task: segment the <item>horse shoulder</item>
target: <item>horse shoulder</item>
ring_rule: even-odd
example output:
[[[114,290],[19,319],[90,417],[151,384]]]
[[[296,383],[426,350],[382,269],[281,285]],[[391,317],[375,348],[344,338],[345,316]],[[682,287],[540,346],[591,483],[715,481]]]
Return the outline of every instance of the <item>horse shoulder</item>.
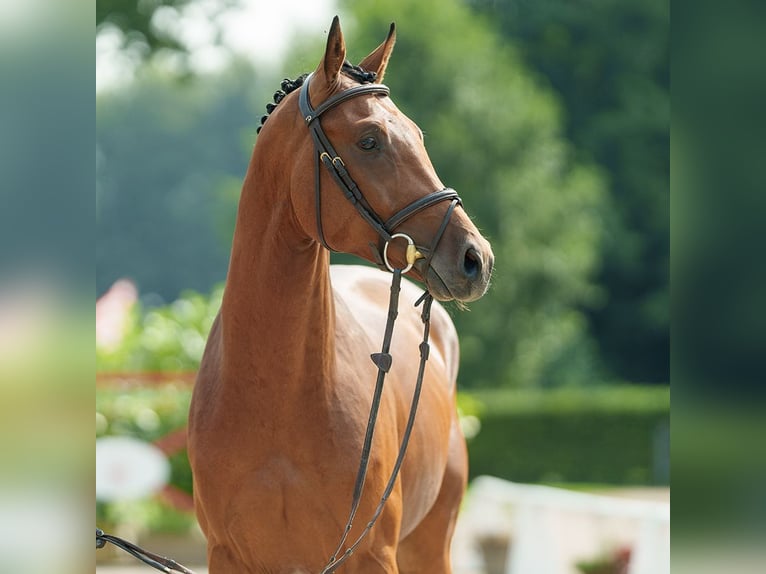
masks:
[[[355,322],[375,345],[379,345],[386,323],[391,281],[389,274],[367,266],[349,265],[331,265],[331,278],[336,302],[348,309],[348,313],[338,312],[335,317],[340,321],[339,329],[354,329],[358,326],[350,327],[348,323]],[[438,302],[434,302],[431,315],[431,359],[443,363],[449,383],[455,384],[459,361],[459,346],[457,332],[449,315]],[[420,316],[420,308],[415,308],[414,303],[422,294],[422,288],[406,279],[402,281],[399,302],[399,313],[394,332],[394,345],[405,347],[415,353],[422,338],[423,326]]]

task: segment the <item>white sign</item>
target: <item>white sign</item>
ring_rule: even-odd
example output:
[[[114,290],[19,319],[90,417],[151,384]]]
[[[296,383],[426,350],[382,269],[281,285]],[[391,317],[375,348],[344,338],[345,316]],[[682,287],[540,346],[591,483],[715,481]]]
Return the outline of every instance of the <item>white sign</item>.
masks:
[[[170,465],[164,453],[154,445],[134,438],[113,436],[96,439],[96,499],[103,501],[131,500],[145,497],[161,489],[167,483],[170,473]]]

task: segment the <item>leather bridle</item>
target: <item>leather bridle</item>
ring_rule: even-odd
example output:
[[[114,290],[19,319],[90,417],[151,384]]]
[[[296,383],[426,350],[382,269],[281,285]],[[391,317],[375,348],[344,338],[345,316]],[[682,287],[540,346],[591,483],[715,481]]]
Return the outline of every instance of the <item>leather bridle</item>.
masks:
[[[375,244],[369,244],[380,267],[387,269],[393,274],[387,319],[381,352],[372,354],[371,359],[378,369],[377,377],[348,519],[337,548],[320,574],[331,574],[353,553],[373,527],[393,489],[405,455],[413,427],[429,352],[430,312],[433,297],[427,289],[414,305],[423,304],[421,319],[424,325],[423,339],[419,346],[420,362],[409,414],[395,464],[378,505],[363,531],[354,542],[343,550],[361,500],[385,378],[392,365],[392,357],[389,353],[394,324],[398,313],[398,301],[402,274],[408,272],[417,260],[422,258],[426,260],[422,268],[422,276],[425,281],[434,254],[455,208],[462,203],[456,191],[448,188],[432,192],[414,201],[385,220],[378,215],[364,196],[346,168],[346,164],[332,145],[322,128],[320,118],[327,111],[352,98],[366,95],[389,96],[389,88],[383,84],[369,83],[355,86],[330,97],[314,109],[310,104],[309,87],[312,75],[308,75],[302,84],[299,96],[299,109],[315,143],[315,201],[317,234],[320,244],[332,251],[325,238],[322,222],[321,205],[321,163],[327,169],[338,186],[362,217],[385,242],[381,251]],[[417,247],[409,235],[394,232],[396,228],[416,214],[442,201],[450,202],[440,226],[428,248]],[[402,268],[396,268],[390,262],[388,256],[389,245],[396,238],[404,239],[407,243],[405,255],[406,265]]]
[[[379,266],[384,267],[393,273],[394,269],[388,260],[388,246],[395,238],[401,238],[407,241],[406,261],[407,265],[401,272],[405,273],[410,270],[417,259],[426,258],[426,263],[423,268],[423,278],[424,282],[434,253],[455,207],[463,204],[455,189],[447,188],[429,193],[406,206],[385,220],[378,215],[367,200],[349,173],[343,160],[333,146],[322,128],[320,118],[327,111],[350,99],[364,95],[377,95],[388,96],[391,90],[385,85],[372,83],[355,86],[332,96],[315,108],[310,104],[309,87],[313,74],[309,74],[301,86],[299,97],[299,107],[303,118],[311,133],[315,146],[315,203],[317,232],[320,243],[328,250],[333,250],[326,241],[322,224],[320,163],[324,165],[345,196],[364,219],[384,241],[384,247],[380,252],[376,245],[371,245]],[[429,248],[418,248],[407,234],[393,233],[395,229],[417,213],[442,201],[451,201],[442,223]]]

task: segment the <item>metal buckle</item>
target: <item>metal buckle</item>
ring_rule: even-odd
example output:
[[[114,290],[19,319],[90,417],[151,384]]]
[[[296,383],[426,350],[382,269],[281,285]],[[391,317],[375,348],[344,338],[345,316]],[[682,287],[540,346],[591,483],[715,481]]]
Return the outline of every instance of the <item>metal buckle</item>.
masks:
[[[320,160],[324,163],[326,158],[332,165],[336,172],[345,172],[346,168],[345,164],[341,157],[339,156],[332,157],[328,152],[324,151],[319,156]]]
[[[407,273],[418,259],[425,258],[423,254],[419,252],[411,237],[403,233],[396,233],[391,236],[391,240],[387,241],[386,242],[383,249],[383,256],[384,262],[388,270],[393,273],[395,269],[389,262],[387,254],[389,246],[392,240],[398,238],[402,238],[407,241],[407,245],[405,255],[407,266],[400,270],[403,273]]]

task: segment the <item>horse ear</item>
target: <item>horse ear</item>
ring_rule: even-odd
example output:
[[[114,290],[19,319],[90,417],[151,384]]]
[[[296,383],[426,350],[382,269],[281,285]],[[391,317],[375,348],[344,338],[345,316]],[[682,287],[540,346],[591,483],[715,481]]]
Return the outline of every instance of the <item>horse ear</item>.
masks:
[[[324,76],[328,89],[334,87],[337,83],[339,74],[346,57],[346,48],[338,16],[336,15],[333,20],[328,36],[325,54],[317,70]]]
[[[377,72],[376,82],[382,82],[384,77],[386,68],[395,44],[396,36],[395,23],[391,23],[390,29],[387,38],[381,45],[360,62],[359,66],[368,71]]]

